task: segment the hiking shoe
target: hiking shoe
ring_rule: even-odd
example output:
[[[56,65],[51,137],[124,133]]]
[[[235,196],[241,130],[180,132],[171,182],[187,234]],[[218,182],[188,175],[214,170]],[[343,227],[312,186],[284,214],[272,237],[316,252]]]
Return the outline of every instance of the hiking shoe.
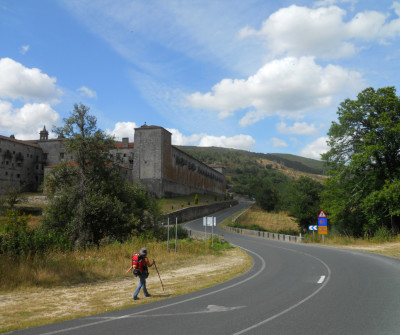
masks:
[[[152,295],[149,294],[145,295],[145,297],[152,297],[150,296]]]
[[[138,300],[140,299],[136,296],[133,296],[133,300]]]

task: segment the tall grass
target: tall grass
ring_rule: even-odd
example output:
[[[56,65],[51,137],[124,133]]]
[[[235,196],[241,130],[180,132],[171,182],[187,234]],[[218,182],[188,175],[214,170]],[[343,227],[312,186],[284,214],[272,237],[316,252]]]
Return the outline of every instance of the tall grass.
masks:
[[[298,234],[299,232],[298,226],[294,219],[294,218],[288,216],[287,212],[280,212],[276,213],[272,212],[267,212],[263,210],[256,206],[254,206],[240,216],[236,222],[236,226],[243,228],[260,230],[264,230],[270,232],[277,233],[281,233]]]
[[[205,249],[204,241],[200,241],[188,239],[178,240],[176,254],[174,250],[167,252],[166,242],[157,242],[153,240],[147,240],[135,238],[125,243],[116,243],[98,248],[91,248],[83,251],[53,252],[48,252],[44,254],[29,255],[24,257],[12,258],[4,254],[0,256],[0,291],[9,291],[20,288],[33,286],[50,287],[62,285],[69,285],[121,278],[125,275],[125,271],[130,267],[132,254],[139,251],[143,246],[147,248],[149,261],[156,260],[157,268],[161,271],[168,268],[173,269],[190,264],[195,258],[212,254],[217,256],[222,249],[230,248],[229,244],[214,241],[214,248],[210,248],[210,242]]]

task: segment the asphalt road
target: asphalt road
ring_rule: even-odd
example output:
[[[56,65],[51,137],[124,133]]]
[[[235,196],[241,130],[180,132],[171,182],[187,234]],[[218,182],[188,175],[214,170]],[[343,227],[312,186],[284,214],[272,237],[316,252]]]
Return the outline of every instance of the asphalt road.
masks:
[[[249,272],[228,282],[200,291],[178,297],[117,311],[25,330],[14,333],[23,334],[165,334],[228,334],[232,335],[245,334],[294,334],[298,335],[345,334],[381,335],[386,334],[400,334],[400,260],[361,252],[291,243],[237,235],[220,231],[216,231],[224,235],[225,239],[247,251],[253,257],[254,265]],[[240,208],[236,207],[215,214],[218,223]],[[201,219],[186,224],[192,229],[203,230]]]

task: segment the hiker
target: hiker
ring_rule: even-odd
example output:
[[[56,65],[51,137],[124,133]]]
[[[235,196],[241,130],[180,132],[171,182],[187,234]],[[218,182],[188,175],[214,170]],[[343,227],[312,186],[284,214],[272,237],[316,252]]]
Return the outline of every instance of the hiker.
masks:
[[[148,267],[155,265],[155,260],[153,260],[153,263],[150,263],[147,257],[147,249],[143,247],[138,254],[133,255],[132,260],[132,264],[130,268],[125,272],[127,273],[134,268],[134,274],[139,277],[139,283],[137,288],[133,295],[133,300],[139,300],[138,295],[142,286],[145,297],[149,297],[151,296],[148,292],[146,286],[146,278],[149,276]],[[137,256],[136,260],[133,259]]]

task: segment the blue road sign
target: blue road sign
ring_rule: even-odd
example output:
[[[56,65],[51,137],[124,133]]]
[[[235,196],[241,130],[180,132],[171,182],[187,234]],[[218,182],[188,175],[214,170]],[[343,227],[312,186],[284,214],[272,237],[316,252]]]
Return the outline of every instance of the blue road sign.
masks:
[[[325,217],[318,217],[318,226],[327,226],[327,218]]]
[[[316,225],[311,225],[307,228],[309,228],[309,230],[314,231],[318,230],[318,226]]]

